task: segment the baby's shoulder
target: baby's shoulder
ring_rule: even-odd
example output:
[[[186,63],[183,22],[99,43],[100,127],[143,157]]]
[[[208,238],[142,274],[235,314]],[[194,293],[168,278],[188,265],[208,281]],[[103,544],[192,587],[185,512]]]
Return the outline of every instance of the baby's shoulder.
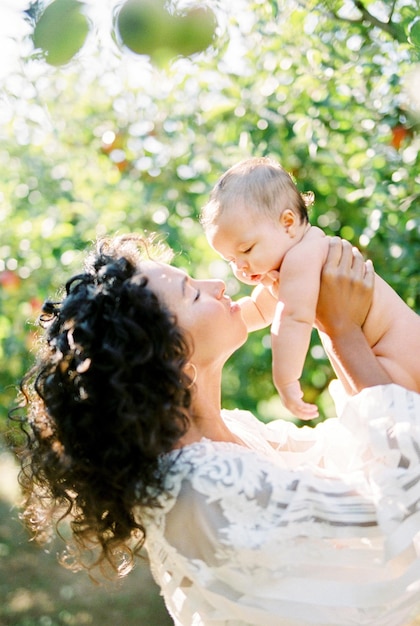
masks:
[[[308,229],[303,238],[302,241],[303,242],[311,243],[312,245],[316,244],[320,246],[327,247],[329,239],[323,230],[318,227],[311,225]]]
[[[298,244],[297,244],[289,250],[288,255],[291,261],[295,258],[316,263],[317,266],[322,265],[325,261],[327,256],[329,245],[329,237],[319,228],[314,226],[310,226]]]

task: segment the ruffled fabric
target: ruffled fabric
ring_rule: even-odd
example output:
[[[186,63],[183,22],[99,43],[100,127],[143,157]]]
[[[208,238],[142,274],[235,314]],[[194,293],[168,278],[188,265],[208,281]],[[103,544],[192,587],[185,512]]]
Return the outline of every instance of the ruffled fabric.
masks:
[[[147,529],[147,545],[152,571],[175,623],[184,626],[357,626],[407,626],[410,618],[420,611],[420,396],[394,385],[370,388],[350,400],[339,418],[329,420],[313,428],[300,428],[281,420],[266,426],[244,411],[224,412],[224,418],[228,426],[247,446],[203,440],[172,454],[174,462],[167,479],[167,493],[162,499],[162,508],[140,512]]]

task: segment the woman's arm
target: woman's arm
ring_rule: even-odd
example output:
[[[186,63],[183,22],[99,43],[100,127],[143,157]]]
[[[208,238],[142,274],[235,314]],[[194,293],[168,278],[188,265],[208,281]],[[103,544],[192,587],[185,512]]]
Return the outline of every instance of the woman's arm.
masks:
[[[370,261],[365,263],[360,252],[354,249],[349,242],[334,237],[330,239],[329,251],[321,277],[321,285],[316,316],[316,326],[320,333],[327,336],[333,360],[337,363],[337,367],[345,376],[352,392],[357,393],[364,388],[392,382],[389,376],[381,366],[372,351],[362,331],[362,327],[371,305],[374,281],[374,270]]]

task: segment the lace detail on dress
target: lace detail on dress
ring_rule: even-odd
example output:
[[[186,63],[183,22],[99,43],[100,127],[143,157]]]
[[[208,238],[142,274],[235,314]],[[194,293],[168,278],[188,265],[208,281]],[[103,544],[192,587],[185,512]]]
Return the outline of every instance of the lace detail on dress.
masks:
[[[262,438],[257,450],[205,439],[171,454],[174,460],[167,478],[167,494],[162,497],[162,508],[142,513],[147,529],[147,546],[154,574],[176,624],[210,626],[347,626],[351,625],[404,626],[411,611],[420,610],[420,456],[419,452],[420,396],[393,386],[368,390],[348,403],[342,419],[325,423],[320,430],[303,434],[293,427],[279,425],[279,440],[288,453],[273,449],[273,431],[242,412],[228,414],[229,427],[250,446],[253,436]],[[326,468],[338,466],[334,454],[334,442],[340,449],[347,436],[350,450],[342,461],[342,470],[332,473]],[[294,448],[300,460],[298,465],[290,459]]]

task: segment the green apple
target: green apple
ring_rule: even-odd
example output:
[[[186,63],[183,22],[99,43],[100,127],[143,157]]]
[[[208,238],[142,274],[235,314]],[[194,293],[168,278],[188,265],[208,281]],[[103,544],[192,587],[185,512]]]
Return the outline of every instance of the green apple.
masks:
[[[68,63],[73,57],[82,47],[89,31],[89,22],[86,16],[81,11],[83,4],[77,0],[54,0],[44,11],[36,24],[33,35],[33,40],[35,47],[41,49],[45,55],[46,61],[53,66],[59,66]]]
[[[170,16],[164,6],[164,1],[160,0],[128,0],[122,6],[118,13],[117,22],[117,28],[121,41],[127,48],[140,55],[147,55],[152,56],[161,48],[167,46],[167,35]]]
[[[183,56],[188,56],[205,50],[210,46],[214,39],[217,22],[214,14],[212,10],[205,6],[197,6],[189,9],[184,14],[174,18],[174,24],[171,41],[171,46],[175,52]]]

